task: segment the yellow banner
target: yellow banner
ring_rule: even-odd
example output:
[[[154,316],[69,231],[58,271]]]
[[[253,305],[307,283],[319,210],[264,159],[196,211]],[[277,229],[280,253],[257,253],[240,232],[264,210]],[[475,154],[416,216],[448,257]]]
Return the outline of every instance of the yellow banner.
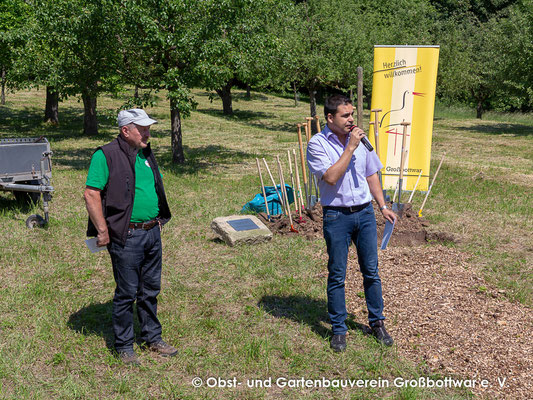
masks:
[[[399,179],[403,136],[405,131],[405,154],[402,190],[413,190],[420,173],[421,175],[416,190],[427,191],[429,183],[434,107],[439,50],[439,46],[374,46],[374,64],[371,109],[381,109],[377,116],[379,153],[377,153],[384,166],[382,172],[383,188],[394,190]],[[369,139],[377,150],[374,130],[369,128]],[[375,121],[375,115],[372,111],[370,121]],[[401,123],[411,123],[405,128]]]

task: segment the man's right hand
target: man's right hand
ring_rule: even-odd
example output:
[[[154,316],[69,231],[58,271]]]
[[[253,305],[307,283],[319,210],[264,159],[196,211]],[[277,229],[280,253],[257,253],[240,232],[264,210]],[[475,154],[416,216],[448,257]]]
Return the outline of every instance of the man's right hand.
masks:
[[[110,243],[110,240],[108,230],[103,231],[105,232],[98,233],[97,238],[97,246],[101,247],[106,246]]]
[[[109,233],[106,221],[104,217],[103,212],[101,198],[101,191],[90,187],[86,187],[84,194],[84,198],[86,203],[86,207],[90,218],[98,232],[97,239],[97,246],[105,246],[110,243]]]
[[[348,145],[349,146],[355,150],[359,145],[362,138],[366,136],[363,130],[356,126],[351,130]]]

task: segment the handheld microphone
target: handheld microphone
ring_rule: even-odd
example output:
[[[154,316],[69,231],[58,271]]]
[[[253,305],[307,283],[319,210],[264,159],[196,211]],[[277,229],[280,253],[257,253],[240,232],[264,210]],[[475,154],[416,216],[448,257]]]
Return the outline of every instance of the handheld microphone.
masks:
[[[363,144],[370,152],[374,150],[373,146],[371,144],[366,137],[363,137],[361,140],[361,141]],[[356,126],[356,125],[352,125],[350,128],[350,133]]]

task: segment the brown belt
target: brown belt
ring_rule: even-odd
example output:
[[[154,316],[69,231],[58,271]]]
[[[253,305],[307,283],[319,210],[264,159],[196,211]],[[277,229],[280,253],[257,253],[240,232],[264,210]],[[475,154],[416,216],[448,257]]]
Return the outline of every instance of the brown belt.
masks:
[[[140,229],[149,230],[153,228],[155,226],[159,224],[159,220],[155,219],[153,220],[144,222],[134,223],[130,223],[129,225],[129,229]]]

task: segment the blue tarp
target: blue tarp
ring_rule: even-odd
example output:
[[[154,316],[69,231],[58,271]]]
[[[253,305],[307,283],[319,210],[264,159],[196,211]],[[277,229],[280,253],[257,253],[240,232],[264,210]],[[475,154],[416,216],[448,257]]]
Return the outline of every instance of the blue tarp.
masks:
[[[273,186],[266,186],[265,189],[269,210],[270,215],[278,215],[282,213],[282,208],[281,201],[278,196]],[[243,213],[250,212],[266,212],[265,204],[263,194],[259,193],[249,202],[245,204],[241,211]],[[294,200],[293,188],[285,183],[289,204],[293,204]],[[277,185],[278,192],[281,194],[281,185]]]

